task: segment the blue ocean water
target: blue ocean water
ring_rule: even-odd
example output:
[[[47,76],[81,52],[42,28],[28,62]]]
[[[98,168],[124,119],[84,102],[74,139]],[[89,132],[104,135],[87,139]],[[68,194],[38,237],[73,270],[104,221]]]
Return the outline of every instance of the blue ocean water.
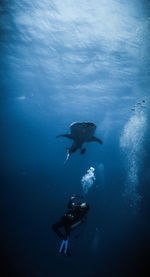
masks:
[[[1,246],[3,269],[6,276],[33,276],[37,277],[60,276],[71,277],[123,276],[144,276],[148,263],[150,240],[150,225],[149,221],[150,211],[150,169],[149,165],[150,143],[149,133],[150,107],[149,85],[150,65],[150,5],[148,1],[136,0],[131,1],[111,0],[107,1],[103,0],[78,0],[52,1],[44,0],[18,1],[0,1],[1,23],[0,57],[1,61],[0,75],[1,97],[0,105],[1,153]],[[81,180],[90,168],[94,168],[94,179],[92,185],[84,196],[91,208],[87,219],[86,227],[78,240],[73,233],[70,239],[72,258],[59,255],[60,241],[52,230],[51,225],[65,213],[68,200],[72,193],[84,194]],[[85,155],[80,155],[79,151],[73,154],[65,165],[66,149],[72,143],[66,138],[56,138],[58,134],[69,133],[70,124],[76,121],[91,121],[97,125],[95,135],[104,141],[102,146],[93,141],[85,145],[87,149]]]

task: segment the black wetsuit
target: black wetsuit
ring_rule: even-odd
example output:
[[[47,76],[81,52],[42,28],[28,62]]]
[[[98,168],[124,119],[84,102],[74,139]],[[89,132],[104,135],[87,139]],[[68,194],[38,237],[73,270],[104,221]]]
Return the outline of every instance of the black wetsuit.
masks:
[[[78,226],[86,221],[86,215],[89,209],[89,205],[85,203],[87,205],[85,208],[83,207],[82,206],[83,203],[75,203],[74,201],[75,197],[71,197],[68,203],[68,209],[67,213],[63,216],[62,216],[60,221],[56,222],[52,227],[52,228],[55,232],[60,238],[66,238],[68,234],[69,236],[71,231],[71,230]],[[59,229],[60,228],[62,228],[62,226],[65,230],[65,237]]]

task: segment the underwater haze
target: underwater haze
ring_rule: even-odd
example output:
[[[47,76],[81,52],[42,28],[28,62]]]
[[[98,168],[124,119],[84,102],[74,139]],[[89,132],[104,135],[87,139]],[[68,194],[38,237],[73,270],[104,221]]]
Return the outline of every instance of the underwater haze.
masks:
[[[51,277],[59,276],[72,277],[107,277],[150,276],[150,269],[148,274],[150,250],[150,103],[150,2],[146,0],[63,0],[48,1],[48,0],[13,1],[4,0],[0,2],[1,23],[0,42],[0,134],[1,194],[0,205],[1,211],[0,246],[3,277]],[[60,240],[50,227],[65,213],[68,201],[72,193],[82,194],[90,206],[86,226],[78,239],[75,238],[76,231],[72,232],[69,243],[72,257],[67,257],[59,254]],[[65,165],[66,147],[70,147],[71,141],[64,137],[56,138],[58,134],[70,133],[69,127],[71,123],[87,121],[97,124],[95,135],[103,141],[103,146],[95,142],[85,143],[86,153],[82,156],[78,150],[70,158]]]

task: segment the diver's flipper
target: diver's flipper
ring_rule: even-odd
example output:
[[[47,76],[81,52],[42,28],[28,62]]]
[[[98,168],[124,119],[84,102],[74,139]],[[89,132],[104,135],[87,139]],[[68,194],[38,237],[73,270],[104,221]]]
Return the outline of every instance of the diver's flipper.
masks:
[[[102,140],[98,138],[93,136],[90,141],[95,141],[101,144],[103,144]]]
[[[72,139],[72,135],[70,134],[62,134],[57,136],[56,137],[56,138],[61,137],[66,137],[70,139]]]
[[[67,239],[62,241],[59,251],[60,253],[64,252],[63,253],[69,256],[71,256],[69,250],[68,251],[68,246],[69,236],[67,236]]]

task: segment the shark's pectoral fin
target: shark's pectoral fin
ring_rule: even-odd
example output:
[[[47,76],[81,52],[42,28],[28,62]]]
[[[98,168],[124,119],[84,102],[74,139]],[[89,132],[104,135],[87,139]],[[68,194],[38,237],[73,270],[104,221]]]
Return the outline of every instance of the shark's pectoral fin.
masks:
[[[70,134],[62,134],[57,136],[56,137],[56,138],[61,137],[66,137],[70,139],[72,139],[72,135]]]
[[[91,141],[95,141],[99,143],[99,144],[103,144],[102,140],[98,138],[93,136],[91,140]]]

